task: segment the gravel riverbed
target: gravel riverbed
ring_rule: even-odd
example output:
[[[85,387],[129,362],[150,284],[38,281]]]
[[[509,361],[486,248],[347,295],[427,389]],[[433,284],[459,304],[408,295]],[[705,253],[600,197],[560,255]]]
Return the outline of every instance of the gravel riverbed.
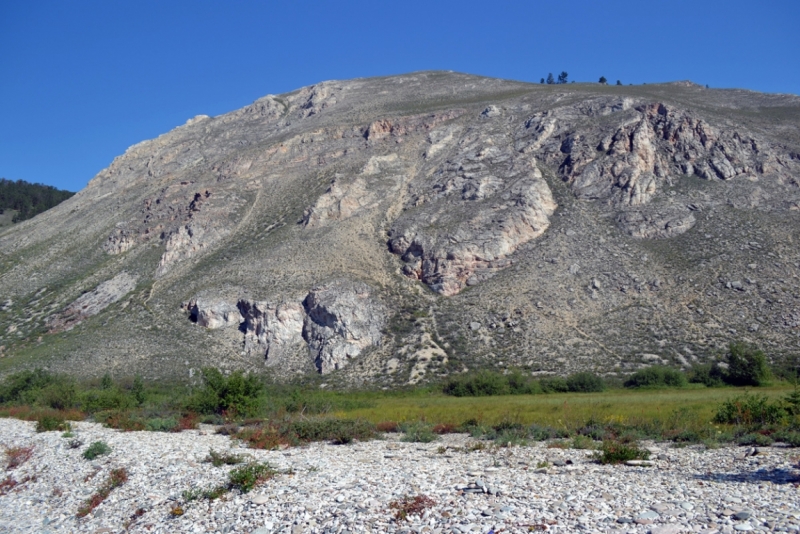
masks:
[[[6,469],[1,478],[18,482],[15,487],[0,486],[0,533],[128,532],[161,533],[237,532],[248,533],[439,533],[606,532],[663,534],[687,532],[800,532],[800,494],[797,449],[726,447],[718,449],[672,448],[667,444],[645,444],[653,450],[652,466],[601,465],[592,459],[590,451],[547,448],[546,444],[467,451],[475,441],[464,435],[448,435],[430,444],[404,443],[391,433],[386,439],[345,445],[319,443],[278,451],[251,450],[208,427],[180,433],[122,432],[85,422],[73,423],[73,433],[84,445],[72,449],[60,432],[35,433],[35,423],[0,418],[0,448],[33,447],[32,457],[14,469]],[[186,504],[181,496],[185,490],[214,487],[227,481],[232,466],[215,467],[204,461],[210,449],[248,455],[258,462],[268,462],[281,473],[245,495],[235,490],[216,500],[196,500]],[[77,512],[118,467],[126,469],[129,479],[85,518],[76,517]],[[421,514],[397,521],[391,503],[424,494],[434,503]],[[105,441],[113,451],[89,462],[81,454],[93,441]],[[183,515],[172,515],[176,507],[182,508]]]

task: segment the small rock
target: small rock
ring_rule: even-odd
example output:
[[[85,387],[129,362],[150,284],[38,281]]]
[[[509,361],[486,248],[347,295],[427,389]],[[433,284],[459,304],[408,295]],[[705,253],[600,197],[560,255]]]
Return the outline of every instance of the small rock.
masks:
[[[625,464],[631,466],[652,466],[655,464],[651,461],[647,460],[629,460],[625,462]]]
[[[734,514],[733,513],[733,517],[737,520],[743,521],[748,519],[752,516],[751,512],[747,511],[741,511]]]
[[[474,331],[479,329],[481,327],[481,323],[472,321],[474,322],[470,322],[470,329]]]
[[[259,505],[266,504],[270,500],[268,496],[261,494],[263,495],[256,495],[251,498],[251,502],[254,504]]]
[[[678,525],[671,524],[669,525],[663,525],[654,527],[650,530],[650,534],[679,534],[684,530],[682,526]]]

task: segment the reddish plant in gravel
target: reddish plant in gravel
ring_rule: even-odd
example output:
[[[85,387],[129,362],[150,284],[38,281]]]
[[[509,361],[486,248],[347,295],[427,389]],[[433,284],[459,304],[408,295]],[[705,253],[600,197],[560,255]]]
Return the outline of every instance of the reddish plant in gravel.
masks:
[[[173,431],[178,432],[185,430],[196,429],[199,421],[199,417],[196,413],[190,412],[183,415],[178,421],[176,426]]]
[[[15,469],[30,459],[33,454],[33,446],[29,447],[19,447],[7,448],[5,452],[7,459],[7,463],[6,467],[8,470]]]
[[[376,430],[379,432],[399,432],[399,424],[394,421],[384,421],[376,424]]]
[[[108,479],[87,501],[77,512],[77,517],[84,517],[90,513],[106,499],[110,495],[111,491],[124,484],[128,478],[127,471],[123,468],[119,468],[111,471]]]
[[[434,426],[432,429],[434,433],[439,435],[455,433],[458,429],[458,425],[451,423],[442,423]]]
[[[414,497],[407,496],[400,500],[391,502],[390,504],[390,508],[396,510],[395,514],[395,518],[397,521],[406,520],[410,515],[421,516],[425,510],[435,505],[435,501],[425,495],[418,495]]]

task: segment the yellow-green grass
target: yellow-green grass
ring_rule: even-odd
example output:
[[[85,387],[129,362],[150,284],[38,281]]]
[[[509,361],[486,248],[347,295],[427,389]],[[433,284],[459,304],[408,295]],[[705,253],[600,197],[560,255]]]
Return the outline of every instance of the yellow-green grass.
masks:
[[[421,420],[436,424],[441,423],[458,424],[473,418],[483,424],[490,425],[509,420],[525,424],[534,423],[556,427],[574,428],[590,419],[607,423],[634,424],[638,422],[679,420],[694,424],[710,424],[719,404],[746,391],[776,399],[786,395],[792,388],[788,384],[763,388],[692,388],[649,390],[613,390],[600,393],[572,393],[478,397],[453,397],[435,393],[425,396],[387,396],[373,399],[371,407],[340,411],[335,415],[346,418],[362,418],[374,423],[385,421],[399,422]]]

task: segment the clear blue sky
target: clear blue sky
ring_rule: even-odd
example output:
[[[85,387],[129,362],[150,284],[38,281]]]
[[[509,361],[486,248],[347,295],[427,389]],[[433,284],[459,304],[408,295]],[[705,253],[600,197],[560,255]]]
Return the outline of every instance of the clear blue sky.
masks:
[[[266,94],[284,92],[323,80],[395,74],[419,70],[441,69],[536,82],[550,72],[568,71],[570,80],[595,81],[601,76],[634,84],[687,79],[714,87],[737,87],[769,92],[800,93],[800,3],[796,0],[644,0],[392,1],[220,1],[116,0],[91,1],[5,0],[0,1],[0,176],[78,190],[128,146],[163,133],[198,114],[216,115],[239,108]]]

